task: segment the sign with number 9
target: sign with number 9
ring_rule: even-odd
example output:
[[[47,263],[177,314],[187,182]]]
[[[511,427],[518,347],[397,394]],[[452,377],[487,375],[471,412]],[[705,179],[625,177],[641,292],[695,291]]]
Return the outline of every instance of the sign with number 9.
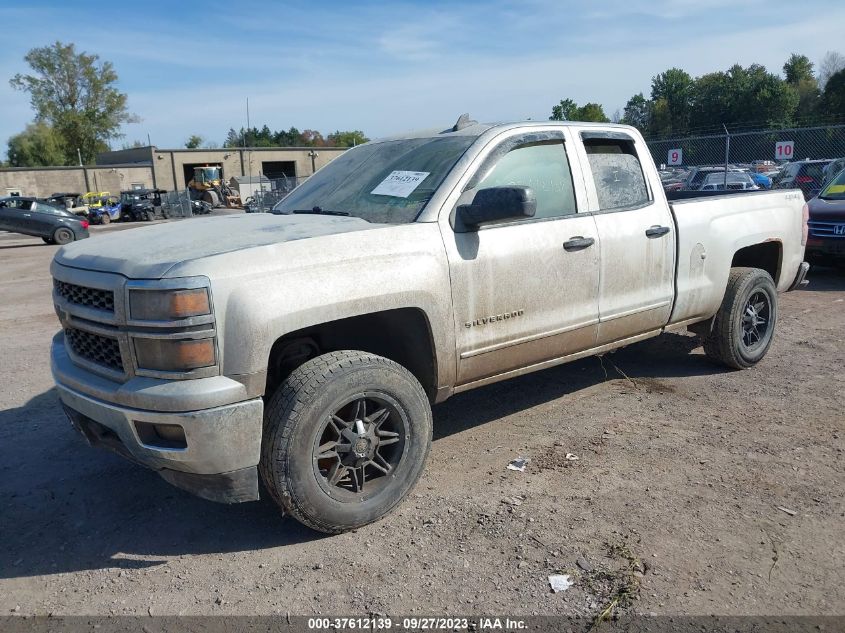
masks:
[[[670,149],[668,153],[668,159],[667,163],[670,165],[683,165],[683,154],[682,149]]]

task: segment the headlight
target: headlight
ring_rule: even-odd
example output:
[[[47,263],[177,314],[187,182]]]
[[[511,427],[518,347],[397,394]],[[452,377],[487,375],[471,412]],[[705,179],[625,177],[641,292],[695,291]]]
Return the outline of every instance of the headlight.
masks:
[[[212,366],[216,364],[214,338],[194,339],[159,339],[135,338],[134,342],[137,363],[139,368],[149,370],[173,372],[184,372],[199,368]]]
[[[208,292],[206,288],[198,288],[187,290],[146,290],[136,289],[130,290],[129,298],[131,319],[136,320],[173,320],[211,314],[211,310]]]

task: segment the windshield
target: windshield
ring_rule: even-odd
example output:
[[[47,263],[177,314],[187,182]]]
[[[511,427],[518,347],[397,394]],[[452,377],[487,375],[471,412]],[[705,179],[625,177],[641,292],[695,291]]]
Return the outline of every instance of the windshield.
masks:
[[[200,183],[206,183],[217,180],[219,179],[218,170],[216,167],[205,167],[203,168],[197,168],[195,171],[195,176],[196,180]]]
[[[127,192],[121,194],[121,202],[125,204],[130,204],[134,201],[141,199],[137,194]]]
[[[830,200],[845,200],[845,169],[837,174],[833,179],[822,191],[819,196],[821,199]]]
[[[317,172],[288,196],[275,205],[272,212],[283,214],[305,212],[351,215],[375,223],[401,224],[413,222],[425,206],[451,169],[477,137],[471,136],[406,139],[368,144],[349,150]]]

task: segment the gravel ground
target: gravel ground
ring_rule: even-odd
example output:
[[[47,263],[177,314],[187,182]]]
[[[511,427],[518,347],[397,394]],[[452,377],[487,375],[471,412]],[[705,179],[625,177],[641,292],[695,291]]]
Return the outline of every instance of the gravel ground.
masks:
[[[594,616],[609,606],[628,613],[756,615],[760,614],[845,614],[845,460],[845,275],[829,270],[812,271],[810,287],[781,297],[781,317],[775,342],[767,358],[755,369],[735,373],[708,363],[692,335],[666,335],[599,359],[591,358],[461,395],[435,408],[435,439],[426,471],[414,494],[387,519],[352,533],[326,538],[282,517],[268,500],[230,507],[203,501],[173,488],[151,472],[84,445],[61,415],[49,373],[48,347],[57,325],[50,298],[49,261],[56,249],[34,239],[0,233],[0,356],[3,366],[0,405],[0,613],[72,615],[123,614],[555,614]],[[570,574],[575,586],[558,594],[549,590],[549,574]],[[530,458],[525,472],[508,471],[507,464],[516,457]]]

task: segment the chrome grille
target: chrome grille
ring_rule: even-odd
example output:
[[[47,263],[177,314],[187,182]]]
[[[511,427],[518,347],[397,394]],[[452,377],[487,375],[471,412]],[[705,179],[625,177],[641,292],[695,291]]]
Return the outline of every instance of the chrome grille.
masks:
[[[118,340],[116,339],[73,328],[66,328],[64,332],[66,341],[75,355],[89,361],[119,372],[124,372],[123,363]]]
[[[110,312],[114,312],[114,293],[109,290],[105,290],[77,285],[54,279],[54,287],[58,295],[62,297],[70,303],[78,305]]]
[[[809,234],[814,237],[825,238],[845,238],[845,222],[808,221]]]

